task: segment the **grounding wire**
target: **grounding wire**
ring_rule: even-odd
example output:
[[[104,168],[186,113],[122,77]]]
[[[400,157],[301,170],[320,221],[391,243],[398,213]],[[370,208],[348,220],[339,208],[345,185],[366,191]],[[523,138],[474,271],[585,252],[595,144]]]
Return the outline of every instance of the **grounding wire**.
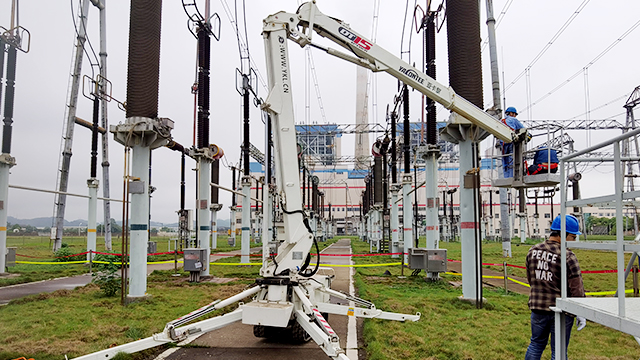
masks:
[[[372,108],[372,112],[373,122],[377,124],[378,123],[377,104],[377,73],[369,72],[367,87],[371,93]],[[373,13],[371,33],[371,39],[374,44],[377,39],[378,22],[379,18],[380,0],[374,0],[373,9]],[[368,107],[368,101],[365,101],[364,107]]]
[[[503,89],[503,94],[509,89],[525,75],[531,68],[546,52],[552,45],[568,27],[578,15],[587,4],[591,0],[584,0],[569,18],[543,48],[525,68],[521,73],[517,75],[515,79],[508,85]]]
[[[233,17],[230,10],[226,0],[220,0],[226,15],[231,24],[233,29],[237,30],[235,24],[236,22]],[[268,88],[264,79],[262,75],[258,69],[254,69],[257,75],[259,81],[265,91],[268,92]],[[255,63],[256,63],[253,59],[249,53],[249,58],[250,62]],[[242,39],[239,40],[242,41]]]
[[[321,113],[321,116],[325,124],[328,123],[327,120],[320,91],[319,85],[317,77],[317,74],[315,70],[315,66],[313,56],[311,50],[308,53],[308,58],[310,66],[311,71],[311,75],[313,80],[319,108]],[[311,47],[308,48],[311,49]]]
[[[84,18],[80,18],[81,24],[85,32],[85,40],[89,45],[93,54],[96,59],[96,63],[94,64],[89,53],[84,45],[82,47],[83,52],[85,53],[90,64],[91,72],[92,76],[91,77],[93,80],[95,73],[93,67],[95,66],[99,67],[99,64],[97,62],[97,57],[89,39],[89,36],[86,27],[86,23]],[[70,0],[71,15],[72,17],[75,32],[77,37],[81,37],[78,30],[78,27],[75,21],[75,17],[73,9],[73,0]],[[81,8],[81,4],[79,1],[79,8]]]
[[[499,26],[506,13],[511,5],[513,1],[514,0],[508,0],[501,11],[496,20],[495,27],[493,28],[498,29]],[[488,45],[489,39],[488,41],[488,37],[484,40],[482,45],[481,52],[483,52]]]
[[[234,18],[236,19],[235,24],[235,31],[237,39],[239,53],[240,59],[240,69],[242,74],[245,75],[250,74],[251,64],[249,48],[246,25],[246,17],[245,4],[244,0],[242,0],[243,10],[243,16],[244,20],[243,23],[244,27],[245,37],[241,39],[241,33],[238,27],[237,0],[234,0]],[[245,73],[245,61],[248,62],[248,69]]]
[[[528,108],[536,105],[540,102],[545,99],[570,82],[584,72],[584,69],[586,69],[593,65],[618,44],[639,26],[640,26],[640,19],[619,37],[615,40],[604,50],[586,65],[571,76],[566,80],[560,84],[543,96],[528,106],[523,111],[527,110]]]
[[[613,103],[625,98],[627,98],[632,93],[626,93],[597,107],[590,110],[591,111],[595,111],[603,108],[613,104]],[[581,116],[586,114],[586,112],[581,114],[580,114],[566,120],[573,120]],[[626,113],[621,113],[613,116],[618,116]]]
[[[404,37],[406,26],[406,21],[408,12],[409,0],[407,0],[405,10],[405,14],[403,24],[403,28],[401,38],[401,50],[400,52],[401,56],[401,60],[405,52],[408,54],[408,63],[411,64],[411,49],[412,31],[409,30],[409,39],[408,50],[403,52],[404,44]],[[411,23],[409,29],[413,28],[413,23],[414,19],[412,15],[411,19]],[[417,0],[414,1],[414,5],[413,7],[415,8],[417,4]]]

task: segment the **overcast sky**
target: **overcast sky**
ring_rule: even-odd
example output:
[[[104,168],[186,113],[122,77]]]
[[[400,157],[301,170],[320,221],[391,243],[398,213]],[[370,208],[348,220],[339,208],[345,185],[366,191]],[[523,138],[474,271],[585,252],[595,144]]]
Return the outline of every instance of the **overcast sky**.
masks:
[[[508,86],[506,106],[516,106],[520,111],[519,119],[614,119],[625,121],[623,105],[634,88],[640,84],[637,65],[640,30],[635,29],[640,11],[640,1],[616,0],[513,1],[493,0],[494,14],[499,19],[497,38],[502,87]],[[75,35],[71,10],[77,13],[78,1],[45,1],[23,0],[20,4],[19,23],[31,32],[31,52],[18,54],[12,152],[18,163],[11,171],[10,184],[53,190],[56,185],[63,121]],[[196,41],[187,28],[187,18],[180,1],[163,1],[160,77],[159,116],[175,120],[174,139],[187,146],[192,145],[194,100],[190,90],[195,78]],[[224,7],[225,3],[233,14],[235,5],[232,0],[211,0],[211,7],[221,18],[220,41],[211,40],[211,141],[224,149],[228,163],[238,163],[242,128],[241,98],[235,89],[235,73],[240,64],[236,36]],[[326,121],[340,124],[355,123],[355,65],[312,50]],[[153,171],[151,183],[158,189],[152,196],[152,220],[167,223],[176,222],[179,207],[180,155],[163,147],[153,151]],[[107,0],[108,79],[113,83],[113,97],[125,102],[128,45],[129,1]],[[253,67],[266,79],[261,32],[262,18],[281,10],[296,12],[297,0],[247,1],[245,5],[247,31]],[[317,0],[322,13],[348,22],[354,30],[371,37],[375,1],[354,0],[350,1]],[[380,0],[376,42],[394,54],[400,55],[405,12],[404,1]],[[290,42],[293,91],[297,122],[323,123],[312,82],[309,86],[311,119],[305,119],[305,50]],[[9,215],[20,218],[53,216],[54,195],[9,189]],[[76,125],[70,174],[69,193],[87,194],[86,180],[89,176],[90,132]],[[384,122],[386,108],[397,91],[396,80],[385,73],[376,75],[374,103],[370,104],[370,122]],[[110,141],[111,197],[122,197],[123,146]],[[584,195],[600,195],[602,180],[611,184],[605,193],[612,190],[612,167],[585,168]],[[448,85],[445,25],[437,36],[437,80]],[[616,131],[571,132],[578,150],[620,133]],[[87,219],[86,199],[68,198],[66,220]],[[410,61],[421,65],[421,35],[410,29],[408,19],[405,31],[404,49],[408,50],[409,32],[413,33]],[[97,55],[99,47],[99,11],[92,7],[88,19],[89,39]],[[259,110],[252,108],[251,142],[263,150],[263,127]],[[485,107],[492,105],[488,47],[483,47]],[[194,204],[195,164],[188,160],[187,204]],[[11,0],[0,0],[0,25],[9,28]],[[77,116],[91,120],[91,101],[80,95]],[[109,106],[110,125],[125,121],[125,115],[113,101]],[[412,121],[420,121],[420,94],[412,92]],[[230,194],[220,193],[225,207],[218,217],[229,218]],[[343,138],[343,154],[353,154],[353,139],[348,135]],[[481,39],[486,40],[486,11],[481,0]],[[89,49],[91,56],[84,59],[83,74],[92,76],[90,61],[95,63],[95,57]],[[530,69],[529,76],[522,76],[512,84],[548,44],[548,49]],[[224,167],[221,172],[221,185],[230,186],[231,174]],[[121,219],[121,205],[112,203],[112,218]],[[439,107],[438,121],[447,120],[448,112]],[[266,88],[257,83],[259,97],[266,98]],[[559,36],[555,36],[572,16],[572,21]],[[338,48],[316,36],[315,41]],[[102,208],[100,204],[97,219],[102,220]],[[491,138],[484,142],[484,148],[491,146]],[[237,14],[244,12],[239,1]],[[603,55],[598,57],[613,44],[617,44]],[[197,0],[203,9],[205,0]]]

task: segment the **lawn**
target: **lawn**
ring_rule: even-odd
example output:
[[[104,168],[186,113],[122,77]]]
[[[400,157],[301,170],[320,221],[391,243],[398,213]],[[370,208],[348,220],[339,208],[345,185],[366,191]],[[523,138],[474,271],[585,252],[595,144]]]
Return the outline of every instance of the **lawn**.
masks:
[[[210,283],[192,284],[187,281],[188,274],[180,271],[181,277],[171,277],[173,271],[157,271],[149,276],[148,291],[152,296],[148,301],[123,307],[119,305],[120,297],[105,297],[99,288],[93,284],[71,291],[61,291],[18,299],[0,308],[0,359],[13,359],[23,356],[44,360],[76,356],[142,338],[161,331],[166,323],[216,299],[221,299],[237,293],[253,282],[259,271],[259,266],[214,266],[211,271],[217,277],[234,278],[232,282],[222,285]],[[410,271],[404,271],[405,278],[399,278],[400,266],[357,268],[355,279],[358,296],[371,301],[385,311],[422,314],[421,321],[406,323],[377,320],[364,320],[364,337],[367,359],[506,359],[523,358],[529,341],[529,313],[526,295],[513,294],[505,295],[502,290],[484,289],[487,304],[481,309],[458,300],[462,289],[450,285],[448,281],[460,278],[444,275],[445,282],[426,283],[421,276],[410,276]],[[637,359],[640,347],[632,337],[590,322],[584,330],[573,333],[569,353],[571,359],[599,360],[610,359],[624,360]],[[590,254],[586,251],[577,255],[584,262],[583,269],[602,269],[612,265],[608,254]],[[501,263],[501,243],[483,244],[483,261]],[[354,257],[356,264],[400,262],[390,256]],[[521,264],[530,245],[514,246],[514,257],[508,263]],[[441,243],[441,247],[448,249],[450,259],[460,259],[460,243]],[[368,253],[368,244],[352,237],[353,253]],[[593,284],[608,289],[615,289],[615,274],[612,287],[604,280],[593,280]],[[231,257],[218,262],[240,262],[238,257]],[[319,244],[322,249],[327,246],[335,240]],[[593,274],[594,278],[611,274]],[[549,359],[548,349],[542,359]],[[217,313],[231,311],[232,306]],[[252,262],[259,262],[258,258],[252,258]],[[384,275],[387,269],[392,275]]]
[[[0,278],[0,286],[4,286],[68,276],[80,275],[89,272],[88,266],[84,264],[66,264],[47,265],[19,264],[8,269],[9,273],[17,274],[21,276]],[[57,261],[51,249],[51,243],[49,237],[29,237],[25,236],[15,237],[10,236],[7,240],[7,247],[17,247],[17,254],[27,256],[16,256],[17,261],[52,262]],[[66,236],[63,241],[71,254],[86,252],[86,237],[72,237]],[[119,237],[112,237],[112,250],[106,250],[104,244],[104,238],[98,236],[97,243],[97,252],[121,253],[122,243]],[[236,241],[236,247],[228,246],[227,235],[218,235],[217,246],[212,252],[226,252],[241,249],[240,241]],[[152,237],[151,241],[157,242],[157,252],[166,252],[175,249],[173,240],[166,237]],[[173,254],[149,257],[148,261],[174,260]],[[262,246],[252,242],[251,247]],[[87,257],[82,256],[82,260]]]
[[[443,275],[444,281],[435,283],[425,282],[423,276],[410,276],[410,270],[403,271],[406,278],[399,278],[400,266],[357,268],[355,280],[360,297],[374,302],[378,308],[390,311],[409,313],[422,312],[422,319],[415,323],[403,323],[375,320],[365,320],[364,337],[368,359],[390,359],[394,358],[413,359],[505,359],[524,358],[530,335],[530,313],[527,306],[528,296],[512,293],[505,295],[501,289],[484,288],[483,294],[488,303],[481,309],[457,299],[462,293],[461,289],[450,285],[448,281],[459,280],[457,276]],[[610,359],[637,359],[640,352],[640,347],[633,337],[590,322],[584,330],[573,333],[569,353],[571,359],[599,360]],[[600,269],[615,268],[615,253],[596,251],[575,251],[584,269]],[[613,290],[616,286],[615,274],[585,274],[585,286],[589,292],[598,289]],[[501,243],[484,243],[483,248],[483,262],[501,263],[506,259],[502,258]],[[511,264],[523,265],[526,254],[531,245],[517,245],[513,243],[513,257],[506,261]],[[380,263],[391,263],[399,261],[388,256],[354,257],[355,264]],[[460,242],[442,242],[439,247],[448,249],[448,258],[460,260]],[[356,240],[352,242],[353,253],[368,253],[368,243]],[[550,359],[550,352],[548,348],[542,359]],[[383,274],[388,270],[391,275]]]

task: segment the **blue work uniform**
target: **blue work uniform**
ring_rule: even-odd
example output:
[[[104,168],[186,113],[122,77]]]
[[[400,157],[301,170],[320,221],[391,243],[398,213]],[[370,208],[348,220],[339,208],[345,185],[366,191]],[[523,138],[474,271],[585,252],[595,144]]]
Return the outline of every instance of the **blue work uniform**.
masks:
[[[505,178],[509,178],[513,177],[513,157],[509,154],[513,153],[513,143],[505,143],[500,140],[500,144],[502,149],[502,154],[510,156],[503,156],[502,161],[504,176]],[[510,127],[513,131],[524,128],[524,126],[517,118],[507,115],[503,121],[503,123]]]

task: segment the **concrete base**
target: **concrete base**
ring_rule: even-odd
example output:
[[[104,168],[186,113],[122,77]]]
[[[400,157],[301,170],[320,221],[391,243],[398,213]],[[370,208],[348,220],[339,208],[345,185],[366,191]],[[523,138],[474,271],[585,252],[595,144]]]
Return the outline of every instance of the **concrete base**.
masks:
[[[476,305],[477,302],[475,298],[464,298],[461,296],[460,296],[457,298],[461,301],[466,302],[471,304]],[[482,301],[483,304],[487,303],[487,302],[486,298],[483,297],[481,301]]]
[[[137,297],[130,296],[126,296],[125,301],[125,305],[142,302],[149,300],[152,296],[153,295],[148,294],[147,295],[141,296],[135,296]]]
[[[433,283],[443,281],[443,278],[440,277],[436,272],[435,277],[430,277],[428,276],[424,277],[424,281],[429,283]]]

